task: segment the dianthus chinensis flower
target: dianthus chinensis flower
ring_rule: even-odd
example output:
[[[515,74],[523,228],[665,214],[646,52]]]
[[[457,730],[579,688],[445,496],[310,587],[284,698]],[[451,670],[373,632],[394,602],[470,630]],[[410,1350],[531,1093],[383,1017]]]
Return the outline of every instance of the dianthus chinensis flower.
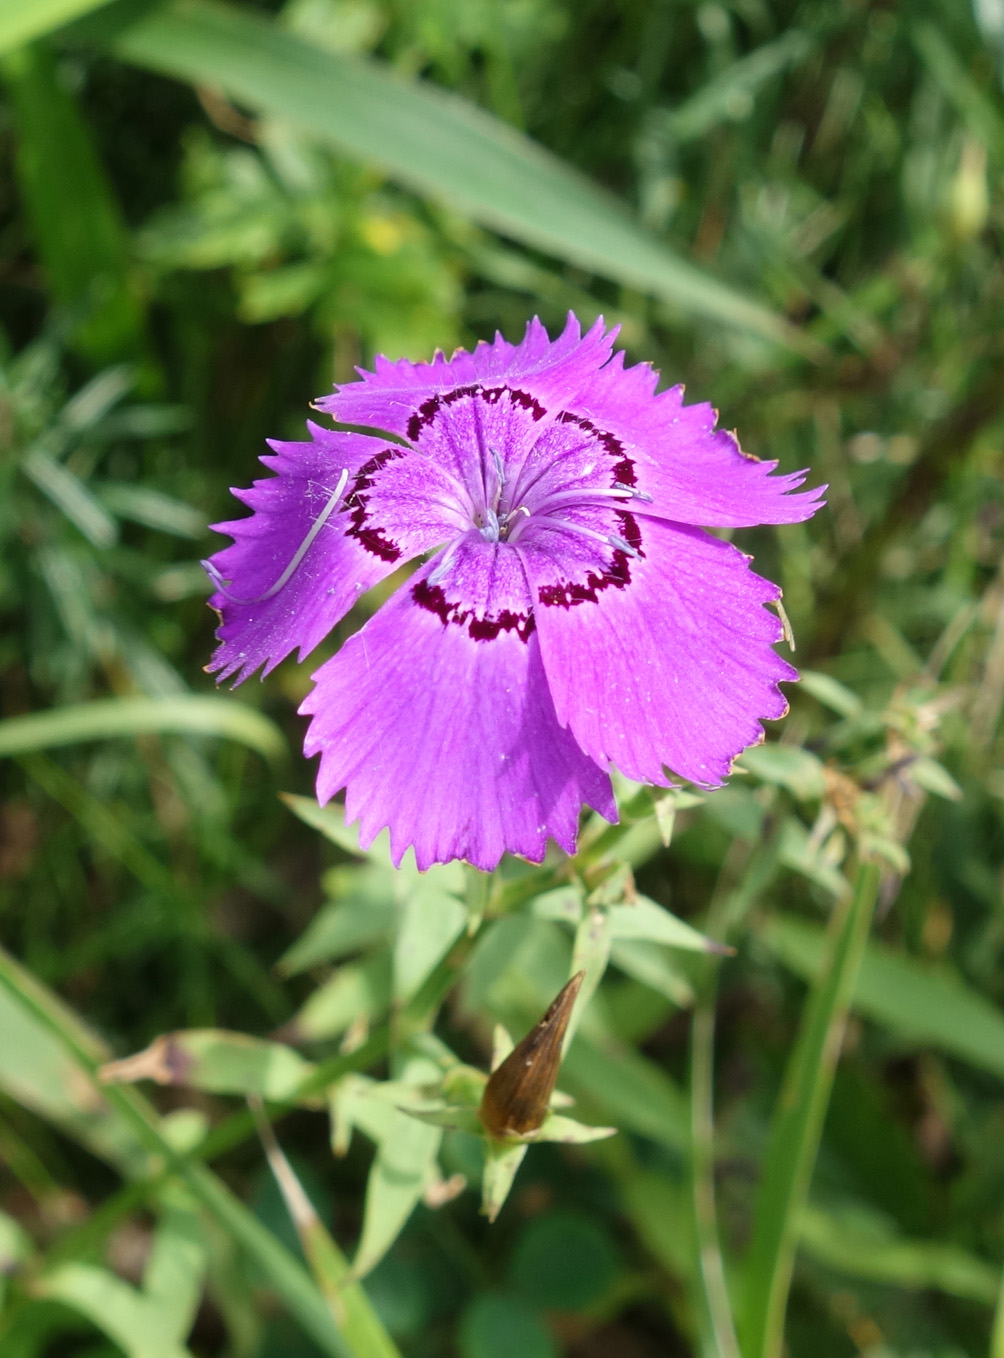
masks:
[[[540,862],[549,836],[573,853],[582,803],[615,821],[610,764],[632,780],[666,786],[673,774],[708,788],[722,783],[736,754],[763,737],[760,720],[783,716],[787,705],[777,686],[797,673],[773,651],[782,623],[763,606],[780,599],[778,587],[754,574],[741,551],[702,530],[807,520],[820,505],[820,491],[796,491],[806,474],[770,476],[776,464],[747,458],[708,405],[683,406],[681,386],[655,395],[658,374],[647,364],[628,368],[600,320],[584,335],[572,315],[554,342],[535,318],[517,346],[501,339],[425,363],[383,360],[315,405],[338,421],[373,432],[331,431],[309,422],[309,442],[274,442],[262,461],[275,475],[235,494],[254,514],[214,526],[234,540],[206,562],[222,624],[210,671],[239,683],[263,666],[266,674],[297,647],[302,660],[365,592],[409,560],[428,558],[313,677],[316,686],[299,710],[311,716],[304,752],[321,755],[316,790],[322,804],[345,788],[346,821],[358,820],[364,848],[387,825],[396,864],[411,845],[420,869],[459,857],[491,870],[506,850]]]

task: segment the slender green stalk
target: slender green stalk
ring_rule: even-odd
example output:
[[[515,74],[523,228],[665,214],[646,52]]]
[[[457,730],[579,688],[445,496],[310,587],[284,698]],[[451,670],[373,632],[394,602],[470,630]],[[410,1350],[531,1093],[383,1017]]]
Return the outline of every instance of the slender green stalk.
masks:
[[[699,1002],[694,1014],[692,1032],[691,1097],[691,1160],[696,1238],[701,1281],[717,1358],[742,1358],[732,1319],[732,1309],[727,1286],[718,1231],[714,1185],[713,1063],[715,1017],[714,992]]]
[[[801,1030],[787,1070],[771,1128],[754,1219],[754,1228],[747,1268],[743,1351],[747,1358],[781,1358],[784,1321],[799,1231],[799,1220],[806,1201],[848,1013],[875,906],[881,871],[874,862],[862,862],[858,868],[853,895],[834,915],[828,939],[828,959],[812,988],[804,1011]]]
[[[1002,1275],[1000,1290],[997,1303],[991,1335],[989,1351],[989,1358],[1004,1358],[1004,1275]]]
[[[341,1297],[345,1334],[337,1330],[324,1297],[301,1264],[218,1179],[210,1170],[178,1153],[160,1132],[155,1111],[133,1088],[123,1085],[103,1085],[96,1072],[106,1054],[64,1007],[0,948],[0,982],[44,1028],[55,1036],[96,1091],[118,1114],[148,1152],[184,1181],[199,1203],[258,1265],[301,1326],[330,1358],[390,1358],[398,1353],[358,1283],[346,1285]],[[379,1336],[379,1342],[352,1343],[348,1336]]]
[[[714,1041],[716,1021],[715,1005],[721,958],[706,958],[706,973],[694,1011],[692,1026],[690,1106],[691,1118],[691,1181],[698,1269],[707,1325],[714,1345],[714,1358],[740,1358],[717,1221],[715,1195],[714,1118]],[[705,933],[723,944],[772,876],[776,866],[776,838],[772,837],[751,860],[748,848],[737,841],[725,862],[705,922]]]

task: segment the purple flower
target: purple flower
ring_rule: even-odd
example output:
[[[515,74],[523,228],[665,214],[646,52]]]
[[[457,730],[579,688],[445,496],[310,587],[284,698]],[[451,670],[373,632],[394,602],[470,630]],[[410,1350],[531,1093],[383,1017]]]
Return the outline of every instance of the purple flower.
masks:
[[[338,421],[374,432],[334,432],[309,423],[309,442],[275,442],[263,462],[275,475],[235,493],[253,514],[215,527],[234,539],[207,563],[221,620],[211,672],[239,683],[262,666],[266,674],[297,647],[301,659],[323,639],[363,593],[413,558],[429,557],[317,674],[301,711],[312,716],[304,751],[321,756],[316,790],[322,804],[346,788],[346,819],[359,819],[363,847],[388,825],[396,864],[411,845],[420,868],[459,857],[491,870],[506,850],[540,862],[549,836],[573,853],[582,803],[615,821],[609,764],[633,780],[669,786],[671,773],[708,788],[723,782],[737,753],[763,738],[760,719],[784,716],[787,704],[776,685],[797,675],[771,648],[781,638],[780,620],[764,608],[781,590],[750,571],[746,555],[698,526],[734,527],[805,520],[820,506],[820,491],[793,493],[806,475],[770,476],[775,465],[746,457],[707,404],[683,407],[681,386],[656,395],[657,374],[647,365],[626,368],[601,320],[584,336],[571,315],[555,342],[535,318],[518,346],[497,340],[426,363],[385,360],[315,404]]]

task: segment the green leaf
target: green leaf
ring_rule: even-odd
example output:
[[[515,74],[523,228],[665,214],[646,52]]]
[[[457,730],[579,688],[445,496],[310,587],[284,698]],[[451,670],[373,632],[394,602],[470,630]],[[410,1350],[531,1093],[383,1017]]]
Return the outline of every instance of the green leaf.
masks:
[[[577,1103],[619,1129],[636,1132],[677,1151],[684,1151],[689,1146],[689,1118],[687,1101],[677,1086],[655,1063],[625,1046],[592,1043],[581,1033],[565,1054],[560,1079],[562,1087],[574,1095]]]
[[[839,900],[848,894],[847,880],[841,871],[823,856],[820,846],[813,841],[808,830],[801,822],[789,817],[782,826],[778,850],[779,861],[786,867],[798,873],[825,890],[829,895]]]
[[[564,1115],[549,1112],[537,1133],[533,1134],[532,1142],[556,1142],[566,1144],[586,1144],[599,1140],[606,1139],[617,1134],[617,1128],[590,1125],[583,1123]]]
[[[24,45],[69,22],[108,3],[110,0],[6,0],[0,12],[0,54]]]
[[[305,1257],[338,1329],[341,1341],[355,1358],[400,1358],[398,1351],[377,1316],[366,1294],[357,1281],[350,1276],[346,1260],[323,1223],[278,1142],[258,1103],[253,1101],[252,1108],[269,1163],[298,1236]]]
[[[679,257],[635,223],[620,204],[554,156],[483,111],[429,84],[403,81],[376,63],[332,53],[241,11],[204,0],[168,0],[115,36],[112,49],[127,61],[197,84],[212,87],[258,113],[285,119],[365,162],[378,164],[408,186],[457,207],[482,224],[574,264],[666,300],[693,313],[738,326],[801,349],[806,340],[773,313]]]
[[[270,720],[247,705],[230,698],[195,695],[179,695],[167,697],[113,698],[0,720],[0,757],[20,755],[28,752],[88,741],[169,732],[195,736],[211,736],[236,740],[275,762],[288,754],[283,735]]]
[[[908,772],[909,778],[920,787],[934,795],[953,801],[960,801],[964,795],[963,790],[951,775],[939,762],[929,757],[921,757],[911,763]]]
[[[100,1330],[120,1346],[128,1358],[191,1358],[190,1350],[176,1340],[169,1330],[163,1328],[158,1307],[152,1304],[139,1292],[105,1269],[71,1261],[38,1278],[35,1287],[38,1295],[60,1302],[85,1316]]]
[[[817,800],[824,795],[825,787],[822,763],[816,756],[798,747],[772,743],[752,747],[746,750],[737,762],[737,766],[746,770],[759,781],[784,787],[799,800]]]
[[[387,882],[387,873],[382,869],[359,865],[334,869],[326,875],[325,887],[336,896],[322,908],[297,940],[277,963],[277,969],[285,976],[296,975],[323,962],[335,960],[388,940],[396,925],[399,909]]]
[[[393,950],[393,995],[396,1003],[404,1004],[414,996],[435,967],[447,953],[465,929],[468,917],[466,907],[454,896],[420,884],[410,895],[405,903]]]
[[[143,1277],[143,1294],[147,1300],[153,1325],[161,1335],[182,1343],[193,1325],[202,1293],[202,1285],[208,1260],[208,1248],[204,1226],[193,1210],[168,1204],[161,1215]]]
[[[107,1054],[59,1001],[0,948],[0,1003],[5,1005],[0,1024],[6,1040],[0,1044],[0,1069],[13,1046],[22,1069],[36,1055],[46,1060],[52,1076],[54,1055],[64,1064],[63,1090],[58,1094],[48,1087],[42,1092],[32,1082],[36,1075],[34,1065],[10,1091],[16,1099],[27,1093],[26,1105],[38,1109],[86,1145],[97,1141],[78,1117],[66,1117],[66,1109],[90,1108],[92,1122],[101,1122],[101,1144],[117,1148],[108,1158],[132,1178],[149,1177],[152,1156],[181,1180],[200,1204],[262,1271],[300,1326],[329,1358],[350,1358],[351,1351],[343,1335],[335,1328],[326,1301],[298,1260],[275,1237],[206,1167],[179,1154],[161,1131],[156,1114],[131,1087],[99,1086],[96,1066]],[[396,1352],[387,1340],[382,1352],[390,1356]]]
[[[931,1048],[959,1058],[1004,1079],[1004,1017],[997,1007],[948,970],[918,961],[873,940],[866,948],[853,996],[854,1010],[892,1030],[908,1043],[920,1049]],[[824,933],[820,927],[798,919],[778,915],[764,922],[758,934],[780,961],[798,975],[810,981],[819,975],[824,956]]]
[[[180,1086],[213,1092],[256,1096],[263,1100],[281,1101],[293,1099],[298,1088],[315,1068],[289,1047],[240,1033],[211,1029],[181,1031],[160,1036],[147,1048],[132,1056],[105,1064],[100,1071],[105,1083],[130,1083],[148,1078],[162,1085]]]
[[[382,832],[368,850],[362,850],[358,843],[358,832],[345,825],[344,807],[334,802],[322,806],[313,798],[282,792],[281,799],[297,817],[313,829],[317,830],[338,847],[357,857],[369,858],[378,863],[389,862],[387,832]]]
[[[643,941],[691,951],[721,953],[723,948],[677,917],[656,902],[644,896],[637,896],[631,904],[615,905],[609,908],[610,935],[613,940],[628,940]]]
[[[642,941],[619,940],[614,942],[611,949],[611,962],[620,970],[668,999],[679,1008],[688,1008],[694,1003],[694,989],[689,979],[674,963],[671,955]]]
[[[99,160],[89,130],[74,101],[61,82],[52,59],[43,44],[9,53],[3,62],[3,74],[15,110],[17,133],[15,162],[22,193],[40,255],[55,299],[80,319],[73,332],[81,350],[97,362],[134,355],[143,345],[143,316],[129,274],[129,237],[110,183]],[[38,8],[61,21],[91,6],[53,5],[52,0],[41,0]],[[10,32],[7,13],[0,21],[0,48]]]
[[[541,894],[528,901],[526,908],[535,918],[569,923],[577,927],[582,917],[584,897],[583,889],[577,885],[567,885]]]
[[[286,1036],[298,1042],[325,1039],[340,1035],[353,1025],[362,1022],[368,1023],[387,1012],[391,997],[391,964],[386,952],[380,951],[362,961],[343,965],[311,995],[289,1024]]]
[[[449,1105],[444,1102],[437,1106],[423,1106],[409,1107],[402,1110],[412,1117],[433,1126],[462,1131],[474,1136],[483,1135],[483,1128],[478,1117],[476,1108],[469,1106]]]
[[[114,545],[118,537],[118,528],[114,519],[82,480],[43,449],[36,446],[25,454],[21,462],[21,469],[37,487],[78,529],[95,547],[106,548]]]
[[[3,1311],[6,1301],[7,1281],[30,1256],[33,1247],[32,1240],[16,1220],[6,1212],[0,1211],[0,1315]]]
[[[436,1157],[442,1138],[442,1128],[410,1117],[405,1109],[394,1107],[379,1140],[377,1153],[367,1181],[362,1230],[352,1269],[354,1277],[362,1276],[375,1266],[397,1238],[433,1175]],[[437,1079],[441,1073],[431,1060],[419,1057],[407,1060],[401,1072],[401,1083],[419,1087]]]
[[[103,482],[96,491],[101,503],[115,515],[171,535],[188,539],[200,539],[205,531],[205,517],[201,511],[151,487],[114,482]]]
[[[762,45],[744,57],[731,61],[720,75],[703,83],[697,93],[675,108],[652,118],[653,124],[678,143],[692,141],[705,135],[721,123],[740,120],[753,111],[752,97],[764,83],[805,60],[815,46],[807,33],[792,28],[777,40]]]
[[[799,675],[801,688],[812,696],[819,702],[846,719],[855,719],[862,711],[862,702],[854,692],[838,681],[825,673],[809,670],[801,670]]]
[[[999,1270],[956,1245],[934,1241],[907,1239],[894,1232],[885,1221],[873,1214],[846,1208],[832,1212],[810,1205],[803,1210],[800,1223],[800,1247],[818,1262],[850,1276],[888,1284],[908,1290],[936,1289],[951,1295],[993,1306],[998,1298]]]
[[[974,135],[998,156],[1004,155],[1004,123],[998,102],[979,85],[961,59],[958,52],[934,23],[921,21],[912,31],[913,43],[929,71],[946,96],[954,104]]]
[[[516,1175],[529,1147],[527,1142],[508,1143],[495,1141],[487,1138],[483,1141],[485,1157],[482,1184],[482,1197],[481,1210],[491,1223],[495,1221],[510,1191]]]
[[[594,906],[586,910],[576,930],[569,974],[574,975],[581,971],[586,972],[568,1022],[564,1042],[566,1048],[573,1040],[580,1021],[603,976],[609,960],[612,942],[612,910],[601,906]]]
[[[134,1136],[114,1115],[108,1104],[80,1074],[75,1064],[55,1035],[37,1022],[8,986],[0,983],[0,1090],[61,1129],[64,1133],[116,1167],[146,1171],[149,1160]],[[57,1007],[61,1021],[76,1028],[81,1041],[93,1041],[67,1010]],[[23,969],[15,968],[18,984],[31,995],[38,985]]]

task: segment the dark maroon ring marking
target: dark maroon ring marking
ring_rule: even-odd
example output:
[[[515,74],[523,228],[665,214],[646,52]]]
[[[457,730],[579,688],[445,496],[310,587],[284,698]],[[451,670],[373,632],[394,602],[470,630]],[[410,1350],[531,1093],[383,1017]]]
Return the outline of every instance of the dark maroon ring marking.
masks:
[[[590,570],[584,583],[565,580],[538,587],[538,600],[544,606],[557,606],[567,609],[582,603],[597,603],[599,594],[609,588],[623,589],[631,583],[630,556],[621,550],[615,548],[610,565],[600,576]],[[642,549],[642,535],[635,517],[625,511],[616,511],[621,527],[621,536],[642,558],[645,554]]]
[[[388,447],[373,457],[360,468],[345,499],[346,506],[351,507],[350,526],[346,531],[346,536],[356,538],[364,549],[388,563],[398,560],[401,556],[401,548],[385,534],[383,529],[370,523],[367,514],[369,496],[365,493],[372,488],[376,474],[388,462],[405,456],[405,449]]]
[[[480,395],[488,404],[497,404],[504,395],[508,395],[512,403],[529,411],[536,422],[545,416],[546,410],[530,393],[503,385],[489,388],[478,385],[470,385],[432,396],[426,399],[409,418],[407,428],[408,436],[413,442],[417,441],[423,429],[433,422],[440,410],[468,396]]]
[[[587,418],[576,415],[569,411],[561,411],[556,418],[556,422],[575,425],[595,438],[609,455],[617,460],[613,469],[617,480],[622,484],[634,487],[637,483],[634,462],[626,455],[622,444],[618,438],[608,431],[602,430]]]
[[[483,618],[475,617],[473,609],[464,609],[460,603],[447,600],[443,589],[439,585],[430,586],[427,580],[420,580],[412,589],[412,597],[419,606],[435,614],[445,626],[450,625],[467,626],[468,633],[474,641],[490,641],[495,639],[503,632],[514,631],[525,644],[535,629],[535,621],[532,611],[528,614],[505,609],[495,616],[489,615]]]

